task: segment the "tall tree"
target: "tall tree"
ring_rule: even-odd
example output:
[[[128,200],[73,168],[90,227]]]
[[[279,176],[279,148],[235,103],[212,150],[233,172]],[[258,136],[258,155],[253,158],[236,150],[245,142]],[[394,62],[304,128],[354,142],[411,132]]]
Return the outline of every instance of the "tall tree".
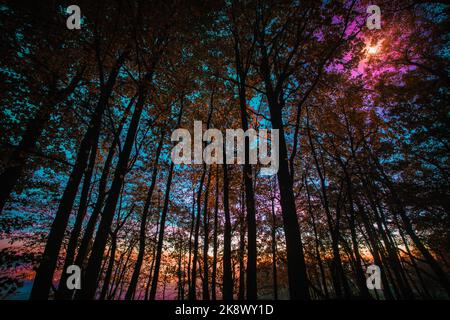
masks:
[[[157,177],[158,169],[158,164],[162,148],[164,141],[165,130],[162,130],[160,134],[161,135],[155,154],[153,168],[150,185],[148,191],[142,214],[141,222],[140,226],[139,243],[139,249],[133,273],[125,298],[126,300],[130,300],[134,296],[143,260],[145,251],[146,233],[147,219],[149,212]]]
[[[93,146],[98,144],[98,139],[100,132],[102,116],[112,92],[120,69],[126,58],[127,52],[123,50],[120,54],[112,68],[105,86],[101,89],[101,93],[96,107],[90,121],[89,127],[80,144],[77,159],[62,197],[48,236],[46,246],[38,269],[33,284],[30,299],[47,299],[52,282],[53,275],[64,235],[82,176],[87,164],[89,153]]]
[[[151,286],[149,299],[154,301],[156,294],[158,284],[159,272],[160,268],[164,237],[166,220],[167,214],[169,207],[169,201],[170,193],[172,182],[174,166],[174,162],[171,162],[170,166],[166,185],[164,202],[163,207],[161,214],[159,232],[157,247],[156,251],[155,264],[152,282]],[[180,104],[180,108],[176,127],[180,126],[182,119],[184,105],[183,104],[183,98]]]
[[[250,163],[250,138],[246,136],[244,143],[245,160],[243,168],[247,216],[247,246],[248,254],[247,258],[246,277],[247,299],[252,300],[257,299],[257,255],[256,232],[256,215],[255,200],[252,175],[253,177],[252,167]],[[249,44],[245,43],[240,36],[241,31],[238,25],[237,17],[238,13],[243,18],[242,12],[236,12],[239,10],[237,1],[232,1],[231,12],[231,26],[234,44],[234,54],[235,68],[237,76],[237,84],[239,100],[241,121],[242,128],[246,133],[249,128],[247,110],[247,102],[246,83],[253,56],[255,45],[255,36]],[[245,16],[247,21],[247,13]]]

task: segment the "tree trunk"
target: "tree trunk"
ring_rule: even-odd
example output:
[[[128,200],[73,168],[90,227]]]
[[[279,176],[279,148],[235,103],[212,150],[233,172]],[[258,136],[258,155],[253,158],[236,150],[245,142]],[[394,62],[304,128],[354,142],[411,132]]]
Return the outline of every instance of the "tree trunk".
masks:
[[[152,256],[150,267],[148,279],[146,286],[144,299],[148,301],[150,291],[151,283],[152,278],[153,276],[152,272],[154,267],[156,250],[157,243],[157,239],[159,232],[159,227],[160,213],[161,211],[160,196],[158,192],[158,206],[157,213],[156,226],[157,226],[154,234],[152,242],[153,242],[152,251],[151,258]]]
[[[347,197],[349,202],[349,206],[350,218],[349,220],[353,250],[355,257],[355,268],[358,287],[360,291],[361,296],[366,299],[370,299],[371,297],[366,284],[366,280],[364,272],[362,268],[362,260],[360,255],[359,250],[358,242],[356,236],[355,214],[354,210],[353,191],[352,182],[350,177],[345,167],[341,162],[344,173],[347,186]]]
[[[107,269],[104,278],[103,283],[102,290],[99,297],[99,300],[104,300],[108,291],[110,284],[111,277],[113,269],[117,244],[117,234],[113,234],[111,238],[111,251]]]
[[[145,204],[143,209],[140,227],[139,246],[139,250],[134,269],[127,292],[125,296],[125,300],[130,300],[133,298],[136,288],[145,252],[145,245],[146,233],[147,219],[152,199],[154,188],[155,187],[158,170],[158,164],[160,155],[164,141],[165,130],[161,131],[161,136],[157,148],[154,161],[150,187],[149,188]]]
[[[210,300],[209,289],[209,269],[208,262],[209,240],[209,212],[208,208],[209,194],[210,185],[212,172],[209,170],[208,178],[206,188],[204,201],[203,214],[204,239],[203,254],[203,271],[202,292],[203,300]]]
[[[102,116],[112,92],[119,71],[125,59],[125,53],[122,53],[111,71],[106,85],[101,92],[100,98],[94,112],[87,131],[81,142],[76,161],[70,176],[51,227],[45,248],[33,283],[33,287],[30,295],[30,299],[47,299],[52,282],[60,250],[73,205],[83,173],[86,167],[90,149],[98,142]]]
[[[184,300],[184,285],[182,279],[182,271],[181,267],[182,263],[183,247],[183,235],[184,234],[180,233],[178,261],[177,275],[178,279],[177,290],[178,288],[178,300]]]
[[[125,252],[127,255],[121,270],[119,272],[119,276],[114,287],[114,289],[110,295],[109,294],[108,300],[113,300],[116,296],[118,288],[119,289],[119,293],[117,296],[118,299],[120,299],[122,292],[123,284],[123,280],[125,276],[128,267],[128,263],[133,252],[133,248],[135,244],[135,240],[132,240],[129,246]]]
[[[188,267],[187,265],[188,278],[187,283],[188,281],[188,293],[190,292],[191,284],[191,270],[192,242],[192,236],[194,231],[195,219],[195,190],[193,190],[192,193],[192,208],[191,221],[189,237],[189,245],[188,252],[189,250],[188,257]]]
[[[123,185],[124,179],[128,169],[128,161],[134,144],[135,138],[146,97],[146,87],[150,84],[152,77],[152,73],[147,73],[139,90],[139,97],[131,120],[123,149],[119,157],[113,180],[101,219],[96,237],[93,246],[92,252],[87,265],[85,278],[84,288],[80,291],[80,299],[93,299],[95,296],[97,280],[99,276],[100,267],[107,240],[109,230],[111,226],[120,192]]]
[[[217,166],[216,168],[216,177],[215,175],[216,183],[215,200],[214,215],[214,219],[213,242],[213,260],[211,280],[211,296],[212,300],[216,300],[216,282],[217,262],[218,240],[218,216],[219,194],[219,180]]]
[[[225,220],[224,227],[224,242],[223,265],[223,300],[233,300],[233,278],[231,258],[231,224],[229,204],[229,186],[228,171],[228,167],[226,163],[226,158],[225,145],[224,148],[224,164],[222,165],[223,171],[223,196],[224,216]]]
[[[271,234],[272,242],[272,266],[273,288],[273,294],[274,300],[278,300],[278,292],[277,271],[277,255],[276,234],[277,225],[276,227],[275,203],[275,189],[273,185],[272,186],[271,204],[272,222]]]
[[[201,197],[206,170],[206,164],[203,164],[203,170],[201,178],[200,177],[199,188],[197,194],[197,214],[196,218],[194,235],[193,256],[192,266],[191,279],[191,284],[189,294],[189,300],[196,300],[197,264],[198,255],[199,237],[200,220],[201,212]]]
[[[311,217],[311,219],[315,241],[315,250],[316,258],[318,262],[319,270],[320,270],[322,286],[325,294],[325,298],[329,300],[329,293],[326,278],[326,276],[322,260],[320,253],[320,244],[316,225],[316,221],[311,202],[311,198],[308,185],[305,177],[305,188],[307,193],[308,203],[308,210]]]
[[[239,222],[240,228],[239,256],[239,283],[238,300],[245,300],[245,276],[246,274],[244,265],[245,247],[245,240],[246,230],[245,226],[244,195],[243,191],[241,188],[240,203],[241,209]]]
[[[171,162],[166,185],[165,196],[163,208],[161,215],[160,228],[155,261],[155,265],[149,299],[151,300],[155,300],[158,282],[159,272],[161,260],[163,241],[164,241],[165,223],[168,210],[171,186],[174,166],[174,162]],[[177,124],[177,128],[180,126],[183,112],[183,103],[181,103]]]
[[[447,276],[430,252],[425,246],[415,232],[405,210],[401,200],[397,193],[395,188],[389,177],[385,173],[383,169],[374,155],[369,151],[370,154],[374,162],[381,174],[384,179],[386,185],[391,193],[392,199],[395,206],[399,215],[402,220],[406,232],[410,237],[417,248],[421,253],[427,262],[435,273],[439,279],[441,285],[445,290],[450,297],[450,282],[447,277]]]
[[[297,216],[292,180],[289,171],[287,158],[287,149],[281,115],[281,109],[274,101],[269,102],[272,125],[273,129],[278,129],[280,138],[279,145],[279,169],[277,174],[280,191],[281,205],[286,242],[288,271],[289,291],[291,300],[296,300],[300,299],[309,301],[310,297],[308,286],[308,280],[306,271],[306,267],[302,245],[301,234]]]
[[[391,291],[387,278],[384,266],[382,263],[381,258],[379,247],[374,235],[373,226],[369,220],[367,213],[364,211],[362,206],[357,198],[355,198],[355,202],[357,206],[360,213],[359,215],[362,219],[366,230],[370,245],[372,246],[372,255],[374,259],[375,264],[380,267],[381,279],[383,286],[383,293],[386,299],[391,300],[395,299]]]
[[[197,215],[195,224],[194,239],[193,256],[191,278],[191,282],[189,290],[189,300],[196,300],[197,261],[198,257],[199,233],[200,224],[201,208],[201,198],[204,180],[206,173],[206,164],[207,163],[203,162],[203,169],[199,184],[199,188],[197,194]],[[213,104],[214,90],[213,90],[210,101],[209,112],[207,121],[206,128],[209,129],[213,111]]]
[[[169,170],[168,177],[166,185],[165,198],[162,212],[161,217],[158,241],[156,253],[155,264],[152,282],[149,299],[151,300],[155,300],[158,282],[159,272],[161,261],[163,241],[164,241],[165,223],[168,209],[170,192],[174,167],[174,163],[172,162]]]
[[[209,272],[208,261],[209,239],[209,212],[208,208],[209,194],[210,185],[212,172],[209,170],[207,183],[205,193],[203,212],[204,241],[203,244],[203,271],[202,292],[203,300],[210,300],[209,289]]]
[[[62,274],[56,295],[56,299],[67,299],[71,297],[71,293],[66,286],[66,282],[68,277],[68,273],[66,273],[67,268],[72,264],[74,259],[75,253],[78,243],[78,239],[81,232],[82,226],[83,221],[86,214],[89,200],[89,193],[93,171],[95,163],[97,152],[97,146],[99,145],[94,145],[91,150],[90,158],[88,167],[84,176],[84,178],[78,211],[75,223],[71,233],[69,241],[66,252],[66,256]]]
[[[340,212],[340,204],[337,202],[336,211],[336,221],[334,224],[333,221],[325,181],[325,177],[320,166],[311,133],[309,122],[309,115],[307,112],[307,134],[317,173],[318,173],[320,182],[323,205],[326,214],[327,222],[332,241],[332,248],[333,256],[331,274],[336,295],[339,299],[344,296],[349,299],[350,293],[349,287],[345,277],[340,256],[339,245],[339,219],[338,215]]]
[[[244,183],[245,189],[245,196],[247,217],[247,271],[246,276],[247,300],[253,300],[257,299],[257,254],[256,231],[256,214],[252,174],[252,167],[249,161],[249,139],[246,137],[244,141],[245,151],[245,160],[243,168]],[[246,94],[246,75],[240,62],[240,55],[237,44],[235,45],[236,59],[236,67],[238,75],[238,85],[240,109],[241,123],[242,127],[245,132],[249,129],[247,113]]]
[[[104,164],[98,187],[98,192],[96,202],[92,213],[89,219],[83,236],[80,245],[75,262],[76,265],[80,266],[84,266],[89,246],[92,240],[98,218],[103,207],[104,201],[106,197],[106,188],[111,167],[117,145],[124,125],[129,115],[130,111],[135,99],[133,97],[130,101],[120,121],[118,129],[114,134],[113,140],[109,148],[108,154]]]

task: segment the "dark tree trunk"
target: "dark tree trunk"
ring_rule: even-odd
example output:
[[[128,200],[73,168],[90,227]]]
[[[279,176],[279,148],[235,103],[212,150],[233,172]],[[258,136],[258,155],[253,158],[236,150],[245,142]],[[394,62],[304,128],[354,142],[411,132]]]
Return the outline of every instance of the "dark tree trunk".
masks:
[[[197,214],[195,223],[194,240],[192,265],[191,280],[188,297],[189,297],[189,300],[196,300],[197,261],[198,259],[199,233],[200,226],[201,208],[201,198],[204,181],[207,169],[206,164],[204,161],[202,175],[199,182],[199,188],[197,194]],[[213,110],[214,88],[211,96],[209,109],[208,120],[207,118],[206,128],[209,129],[211,121]],[[207,206],[206,202],[203,206]]]
[[[310,300],[309,285],[305,262],[300,228],[297,215],[293,186],[293,178],[289,170],[289,166],[287,146],[284,130],[284,126],[282,116],[282,109],[284,106],[284,99],[282,90],[287,74],[283,73],[274,77],[269,57],[268,49],[264,42],[263,35],[265,31],[255,30],[255,36],[259,44],[261,57],[260,61],[259,70],[263,79],[264,86],[270,113],[272,128],[279,130],[279,168],[277,174],[280,191],[280,199],[286,243],[288,275],[289,289],[290,298],[293,300]],[[263,19],[257,11],[256,20],[256,24],[259,30]]]
[[[203,212],[204,241],[203,252],[203,271],[202,292],[203,300],[210,300],[209,289],[209,270],[208,261],[209,239],[209,212],[208,208],[209,194],[210,185],[212,172],[209,170],[208,178],[205,193]]]
[[[349,222],[354,255],[355,255],[355,266],[356,276],[358,287],[360,291],[361,296],[366,299],[370,299],[371,297],[366,284],[366,278],[364,272],[362,268],[362,260],[360,255],[358,241],[356,235],[356,228],[355,219],[356,219],[354,210],[353,191],[352,182],[350,177],[343,163],[341,163],[342,168],[344,172],[347,188],[347,196],[349,203],[349,209],[350,215]]]
[[[165,196],[162,213],[161,214],[159,235],[156,254],[154,271],[153,276],[149,299],[151,300],[155,300],[158,282],[159,272],[161,260],[163,243],[164,240],[165,224],[169,204],[170,192],[172,181],[174,165],[175,163],[171,162],[166,185]],[[181,103],[177,124],[177,128],[180,126],[183,112],[183,103]]]
[[[69,275],[65,272],[69,266],[73,264],[75,253],[78,243],[78,239],[81,232],[82,226],[83,221],[87,211],[91,181],[97,153],[97,144],[93,146],[91,152],[89,162],[84,178],[78,211],[75,223],[71,233],[69,241],[66,252],[66,256],[62,274],[56,295],[56,299],[67,299],[71,297],[71,292],[67,289],[66,282]]]
[[[416,260],[411,251],[408,242],[405,237],[404,232],[401,227],[399,223],[398,218],[395,214],[394,219],[397,226],[403,243],[407,251],[409,258],[411,262],[421,285],[423,291],[423,295],[425,299],[431,299],[432,297],[429,292],[427,286],[420,270],[417,264]]]
[[[127,249],[120,254],[118,261],[118,264],[114,271],[114,274],[112,278],[111,284],[108,289],[108,292],[106,298],[108,300],[110,300],[112,295],[113,295],[114,288],[120,275],[122,265],[126,252],[127,254]]]
[[[414,297],[411,288],[408,283],[408,280],[402,266],[399,258],[397,254],[397,245],[392,242],[392,238],[390,238],[386,231],[381,218],[378,211],[379,211],[378,207],[372,199],[372,195],[368,194],[369,203],[372,208],[379,233],[384,244],[385,249],[387,256],[387,262],[390,268],[395,276],[395,280],[401,296],[405,299],[413,299]]]
[[[192,237],[194,230],[195,220],[195,190],[193,190],[192,193],[192,208],[191,221],[189,237],[188,260],[187,272],[188,280],[188,294],[189,294],[191,286],[191,272],[192,242]]]
[[[249,140],[246,136],[244,143],[245,147],[245,162],[243,167],[243,171],[245,191],[245,196],[247,217],[247,272],[246,276],[247,300],[253,300],[257,299],[257,261],[256,226],[256,214],[252,174],[252,167],[249,161]],[[246,72],[242,69],[243,67],[240,60],[240,54],[237,42],[235,45],[236,67],[238,75],[238,86],[240,109],[241,123],[242,127],[245,132],[249,129],[247,112],[246,93]]]
[[[129,246],[125,252],[127,256],[122,267],[119,271],[119,275],[115,284],[114,288],[110,294],[108,298],[108,300],[114,300],[116,296],[116,295],[119,300],[122,294],[123,284],[123,280],[125,276],[128,266],[129,261],[133,252],[133,248],[136,242],[135,240],[132,240]],[[119,293],[118,296],[117,294],[117,293],[119,289]]]
[[[336,220],[333,224],[333,221],[328,198],[327,188],[325,182],[325,175],[321,168],[312,138],[310,125],[309,124],[309,115],[307,112],[307,134],[317,173],[318,173],[320,182],[323,205],[326,214],[327,222],[332,241],[332,248],[333,256],[331,272],[334,289],[337,297],[341,298],[344,296],[349,299],[350,295],[350,291],[344,272],[340,256],[339,244],[340,210],[340,205],[339,200],[336,206]]]
[[[165,224],[169,203],[169,199],[172,180],[174,165],[173,161],[170,166],[166,187],[163,209],[161,214],[161,218],[159,230],[159,234],[156,253],[154,270],[153,275],[152,283],[150,291],[149,300],[155,300],[158,283],[159,272],[161,261],[163,241],[164,241]]]
[[[283,222],[285,232],[287,255],[289,290],[290,298],[294,300],[302,299],[309,300],[310,296],[308,286],[308,281],[301,238],[301,234],[297,216],[292,180],[289,172],[287,151],[283,123],[282,125],[281,109],[275,101],[269,101],[271,118],[273,129],[278,129],[280,138],[279,145],[279,169],[277,174],[280,193]]]
[[[89,246],[92,240],[94,233],[96,224],[104,203],[106,196],[106,188],[111,167],[111,166],[123,127],[129,115],[130,111],[135,99],[133,97],[130,101],[120,121],[118,129],[114,134],[113,140],[109,148],[108,154],[105,161],[100,179],[98,189],[97,199],[92,213],[89,219],[81,241],[77,256],[74,263],[79,266],[84,266]]]
[[[425,246],[422,241],[417,235],[413,228],[411,223],[400,201],[393,188],[390,188],[394,198],[394,202],[397,206],[398,213],[402,220],[406,232],[410,237],[415,245],[438,278],[441,285],[445,290],[450,297],[450,283],[447,276],[428,249]]]
[[[271,234],[272,242],[272,266],[273,288],[273,294],[274,300],[278,300],[278,293],[277,270],[277,252],[276,235],[277,223],[276,225],[275,204],[275,189],[273,185],[272,186],[271,204],[272,222]]]
[[[189,292],[189,300],[196,300],[197,264],[198,257],[199,235],[200,224],[201,210],[201,197],[203,186],[204,180],[206,173],[206,164],[203,164],[203,170],[201,178],[200,177],[199,188],[197,194],[197,214],[195,224],[194,236],[193,253],[192,265],[191,280],[191,284]]]
[[[326,299],[329,299],[329,293],[327,284],[325,271],[320,253],[320,245],[319,238],[316,225],[316,221],[311,202],[311,198],[307,181],[305,177],[305,188],[307,193],[308,203],[308,211],[311,217],[311,221],[312,223],[315,241],[315,252],[321,276],[321,281],[323,289],[325,296]]]
[[[110,285],[111,277],[113,269],[117,244],[117,234],[113,234],[111,238],[111,249],[110,258],[109,258],[107,270],[106,270],[103,282],[102,290],[99,297],[99,300],[104,300],[109,289]]]
[[[425,246],[421,240],[417,235],[405,210],[401,200],[397,193],[396,189],[390,179],[385,173],[383,169],[379,163],[377,158],[369,151],[370,154],[374,162],[382,176],[386,185],[391,193],[392,201],[397,211],[396,214],[399,214],[404,226],[406,232],[409,236],[417,248],[421,253],[425,259],[439,279],[441,285],[445,290],[450,297],[450,282],[447,276],[428,249]]]
[[[247,138],[245,140],[245,158],[246,158],[243,171],[244,175],[245,194],[247,218],[247,261],[246,276],[247,298],[249,300],[253,300],[257,299],[257,254],[256,231],[256,214],[253,185],[252,172],[252,168],[249,162],[249,142]],[[244,131],[248,130],[248,125],[243,123]],[[241,116],[246,118],[246,115]]]
[[[157,239],[159,232],[159,228],[160,224],[159,224],[161,208],[160,199],[160,195],[158,195],[158,206],[157,213],[156,226],[157,226],[154,234],[152,242],[153,242],[150,267],[148,279],[146,286],[144,300],[148,300],[150,291],[152,276],[153,278],[153,272],[155,260],[156,249],[157,243]]]
[[[378,243],[377,244],[375,233],[373,229],[373,226],[369,220],[367,212],[364,211],[362,206],[357,198],[354,199],[359,211],[359,215],[362,219],[365,228],[367,233],[367,237],[372,248],[372,255],[374,259],[375,264],[380,267],[381,279],[383,286],[383,293],[386,299],[393,300],[394,298],[389,285],[384,266],[381,259],[381,255]]]
[[[115,260],[115,253],[117,250],[117,245],[118,233],[134,210],[134,204],[129,211],[125,216],[121,222],[122,202],[122,198],[121,196],[120,204],[118,212],[117,224],[115,228],[110,234],[111,235],[110,258],[108,262],[108,266],[103,279],[103,284],[101,292],[98,300],[104,300],[109,289],[112,273],[113,267]],[[134,245],[132,240],[130,242],[130,249]],[[100,273],[103,274],[103,267]]]
[[[30,295],[30,299],[47,299],[50,289],[60,250],[73,205],[83,173],[86,167],[90,149],[98,142],[102,116],[112,92],[119,71],[125,59],[125,53],[122,53],[110,73],[106,86],[102,88],[101,95],[92,117],[87,131],[81,142],[76,161],[70,176],[51,227],[44,252],[34,280],[33,287]]]
[[[211,296],[212,300],[216,300],[216,282],[217,262],[218,240],[218,216],[219,194],[219,180],[217,166],[216,168],[216,178],[215,176],[216,182],[215,200],[214,215],[214,219],[213,242],[213,260],[211,280]]]
[[[245,300],[245,276],[246,274],[244,265],[245,247],[246,246],[245,239],[246,232],[245,219],[245,213],[244,196],[243,191],[241,191],[240,200],[241,209],[239,222],[240,230],[239,254],[239,283],[238,300]]]
[[[140,227],[139,244],[139,250],[134,269],[127,292],[125,296],[125,300],[129,300],[133,299],[137,284],[144,256],[145,250],[146,229],[147,223],[147,219],[152,199],[158,171],[158,164],[160,155],[164,141],[165,130],[163,130],[158,144],[155,156],[151,181],[146,200],[144,205]]]
[[[84,286],[79,295],[80,299],[92,299],[95,297],[96,285],[99,275],[100,267],[107,240],[109,230],[112,223],[120,192],[123,185],[124,179],[128,169],[128,161],[134,144],[135,138],[146,97],[146,87],[150,84],[152,77],[152,73],[147,73],[139,89],[139,97],[131,120],[123,149],[119,157],[113,180],[101,219],[96,237],[93,246],[92,252],[87,265],[84,281]]]
[[[177,272],[178,282],[177,286],[178,292],[177,298],[178,296],[178,300],[184,300],[184,285],[182,277],[182,270],[181,265],[182,265],[183,245],[183,235],[184,234],[180,233],[179,247],[178,260],[178,265]]]
[[[229,190],[228,167],[226,164],[226,154],[224,149],[224,164],[222,165],[223,171],[223,196],[224,216],[225,220],[224,227],[224,242],[223,265],[223,300],[233,300],[233,278],[231,258],[231,224],[229,204]]]

